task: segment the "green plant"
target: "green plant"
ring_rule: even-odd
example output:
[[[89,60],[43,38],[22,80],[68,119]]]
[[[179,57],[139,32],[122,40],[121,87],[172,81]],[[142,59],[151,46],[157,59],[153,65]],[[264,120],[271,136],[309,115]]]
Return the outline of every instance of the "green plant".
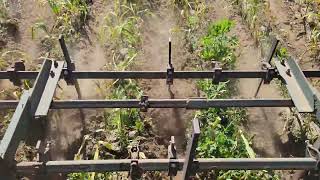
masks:
[[[4,20],[8,19],[7,3],[7,0],[0,0],[0,22]]]
[[[66,37],[70,36],[74,36],[77,37],[79,32],[82,31],[88,17],[89,9],[87,2],[88,1],[78,0],[49,0],[47,1],[53,13],[57,16],[55,24],[53,29],[57,30],[58,34],[62,34],[66,35]]]
[[[200,122],[202,129],[198,144],[197,153],[198,157],[205,158],[244,158],[249,157],[254,158],[255,154],[251,147],[250,148],[251,143],[246,136],[240,129],[241,123],[246,120],[246,113],[245,109],[237,108],[210,108],[207,110],[198,111],[196,115]],[[223,63],[224,67],[233,68],[236,58],[234,54],[235,48],[237,44],[237,37],[230,37],[226,34],[232,29],[233,22],[226,20],[222,20],[209,25],[207,34],[199,40],[202,46],[199,56],[203,58],[202,60],[206,61],[214,59]],[[279,177],[272,172],[266,171],[236,171],[232,170],[228,171],[222,170],[218,170],[199,174],[200,179],[216,177],[218,179],[279,179]],[[208,80],[198,80],[197,86],[205,95],[208,99],[226,98],[231,96],[231,87],[230,82],[221,82],[218,84],[212,84],[212,81]]]
[[[209,25],[207,34],[200,41],[201,46],[200,57],[206,61],[211,61],[213,60],[221,62],[223,67],[229,68],[233,68],[236,58],[234,51],[238,44],[238,39],[234,36],[231,37],[227,35],[227,34],[234,25],[235,24],[231,21],[226,19],[215,22]]]

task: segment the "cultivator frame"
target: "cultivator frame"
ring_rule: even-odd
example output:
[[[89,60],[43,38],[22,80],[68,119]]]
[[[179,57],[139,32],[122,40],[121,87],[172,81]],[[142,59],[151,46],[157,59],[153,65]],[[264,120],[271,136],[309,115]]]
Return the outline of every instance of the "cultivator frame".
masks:
[[[139,108],[144,112],[151,108],[171,108],[204,109],[215,107],[296,107],[299,112],[320,114],[320,97],[318,93],[308,82],[306,77],[320,77],[320,70],[308,70],[302,71],[294,60],[290,59],[284,63],[277,60],[274,68],[270,63],[276,48],[278,41],[274,41],[264,69],[255,71],[223,70],[215,62],[212,71],[174,71],[173,65],[171,61],[171,48],[169,48],[169,61],[167,71],[75,71],[75,67],[70,57],[62,36],[59,41],[66,61],[59,61],[45,60],[40,71],[24,71],[24,68],[16,68],[6,71],[0,71],[0,79],[8,79],[16,85],[23,79],[36,79],[33,88],[24,91],[20,100],[0,100],[0,109],[16,109],[0,145],[0,179],[14,179],[18,175],[31,175],[41,177],[48,174],[55,173],[129,171],[130,179],[136,179],[137,171],[169,171],[168,176],[175,176],[177,172],[182,170],[182,179],[187,179],[198,171],[221,169],[260,169],[281,170],[286,169],[319,170],[320,145],[319,140],[314,145],[306,144],[307,157],[301,158],[227,158],[195,159],[195,151],[200,131],[200,126],[198,120],[194,118],[192,137],[188,145],[185,159],[178,159],[175,150],[174,137],[168,148],[168,159],[138,159],[139,156],[131,159],[60,161],[52,161],[46,157],[45,151],[39,151],[39,158],[37,162],[27,162],[15,163],[15,156],[19,143],[25,141],[32,145],[36,145],[37,149],[41,149],[41,144],[39,140],[43,139],[44,124],[46,120],[49,109],[105,108]],[[55,89],[60,79],[64,79],[71,85],[77,83],[77,79],[166,79],[168,86],[172,85],[174,79],[201,79],[203,78],[212,79],[214,84],[232,78],[262,78],[259,88],[263,82],[267,84],[275,78],[280,79],[285,83],[292,99],[205,99],[201,98],[179,99],[150,99],[146,95],[140,99],[120,100],[53,100]]]

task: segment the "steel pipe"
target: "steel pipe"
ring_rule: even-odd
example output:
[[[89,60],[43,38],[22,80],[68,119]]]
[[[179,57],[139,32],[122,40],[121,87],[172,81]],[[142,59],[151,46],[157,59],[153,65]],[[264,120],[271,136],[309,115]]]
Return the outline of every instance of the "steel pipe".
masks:
[[[227,169],[234,170],[238,169],[255,170],[269,169],[272,170],[287,170],[291,169],[300,170],[308,170],[317,169],[317,160],[312,158],[256,158],[252,159],[248,158],[213,158],[209,159],[197,159],[192,163],[197,166],[199,171],[219,169]],[[49,161],[45,163],[39,162],[22,162],[17,164],[16,169],[18,174],[27,174],[40,172],[47,173],[61,173],[84,172],[106,172],[129,171],[131,162],[131,159],[119,159],[117,160],[91,160],[57,161]],[[169,163],[169,159],[139,159],[138,163],[141,168],[146,171],[168,171]],[[184,163],[184,159],[171,159],[172,162],[178,162],[178,170],[181,171]]]
[[[76,79],[166,79],[166,71],[74,71],[72,76]],[[265,78],[267,71],[265,70],[222,70],[221,79],[236,78]],[[212,71],[175,71],[173,75],[175,79],[196,79],[207,78],[211,79],[215,73]],[[17,78],[24,79],[35,79],[39,73],[37,71],[16,71]],[[306,77],[320,77],[320,71],[314,70],[305,70],[303,72]],[[6,71],[0,71],[0,79],[10,79],[10,73]]]
[[[148,108],[175,108],[198,109],[205,109],[215,107],[271,107],[293,107],[294,105],[291,99],[209,99],[161,99],[148,99],[149,104]],[[127,100],[57,100],[52,102],[50,109],[66,109],[89,108],[140,108],[140,100],[135,99]],[[15,109],[19,101],[11,100],[2,100],[0,103],[0,109]]]

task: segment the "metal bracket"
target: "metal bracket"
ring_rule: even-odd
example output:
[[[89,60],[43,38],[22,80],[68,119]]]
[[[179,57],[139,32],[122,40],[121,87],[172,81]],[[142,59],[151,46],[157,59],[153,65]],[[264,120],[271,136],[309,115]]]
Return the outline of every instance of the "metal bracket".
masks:
[[[273,79],[277,73],[276,72],[275,68],[273,67],[267,67],[266,71],[267,69],[267,72],[265,78],[263,80],[264,84],[270,84],[270,83]]]
[[[175,161],[176,162],[171,161],[174,159],[177,159],[177,154],[175,144],[175,140],[174,136],[171,136],[170,145],[169,143],[168,150],[168,157],[169,161],[168,176],[172,177],[177,175],[178,167],[179,163]]]
[[[138,146],[133,146],[130,150],[131,162],[130,164],[129,179],[134,180],[142,179],[141,178],[143,174],[143,170],[139,167],[139,161],[138,163],[139,155],[139,150]]]
[[[279,73],[279,74],[283,79],[286,84],[286,86],[291,97],[298,111],[299,112],[303,113],[310,112],[314,112],[315,102],[314,97],[314,93],[306,78],[297,63],[291,58],[289,58],[283,65],[279,60],[275,61],[275,64]]]
[[[214,74],[213,72],[212,83],[215,84],[219,84],[219,83],[221,80],[222,68],[220,66],[219,62],[215,61],[212,61],[212,66],[213,70]]]
[[[273,37],[272,44],[272,45],[270,49],[269,53],[267,57],[262,63],[262,69],[266,69],[267,71],[266,76],[262,79],[260,81],[257,89],[255,93],[254,97],[257,97],[258,94],[262,85],[262,83],[267,84],[269,84],[273,78],[276,74],[277,73],[273,67],[271,66],[271,62],[274,55],[276,51],[279,41],[278,39],[274,38]]]
[[[166,84],[169,85],[173,85],[174,72],[174,68],[172,64],[171,55],[171,40],[169,37],[169,60],[167,69],[166,80]]]
[[[23,60],[22,60],[15,62],[13,66],[6,71],[8,72],[10,77],[9,80],[16,86],[21,86],[22,84],[21,80],[19,79],[17,75],[17,71],[25,71],[25,65]]]
[[[62,50],[66,63],[66,65],[63,69],[63,76],[68,85],[74,85],[75,83],[73,76],[73,72],[75,69],[75,65],[73,61],[71,60],[67,47],[65,43],[64,36],[62,35],[60,35],[59,40],[60,46]]]
[[[189,176],[193,175],[196,170],[197,167],[195,166],[194,165],[195,152],[197,147],[198,141],[200,134],[200,129],[199,120],[196,118],[194,118],[192,122],[193,128],[193,132],[191,142],[190,141],[187,148],[187,152],[183,167],[183,176],[182,176],[184,180],[188,180],[189,178]]]
[[[166,83],[168,85],[173,85],[174,71],[174,69],[172,65],[173,64],[169,65],[168,69],[167,67],[167,71],[166,78],[167,76]]]
[[[149,102],[148,98],[149,100],[148,96],[144,95],[142,95],[139,103],[141,113],[142,112],[147,112],[149,107]]]

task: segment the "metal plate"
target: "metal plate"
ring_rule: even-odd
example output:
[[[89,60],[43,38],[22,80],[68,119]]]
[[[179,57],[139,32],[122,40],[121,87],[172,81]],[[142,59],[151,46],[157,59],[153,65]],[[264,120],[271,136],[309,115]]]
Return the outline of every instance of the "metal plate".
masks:
[[[283,65],[279,60],[275,61],[275,64],[278,70],[281,77],[285,80],[288,91],[295,105],[299,112],[304,113],[310,112],[314,112],[314,101],[313,92],[306,78],[298,65],[294,60],[290,58]]]
[[[36,117],[40,117],[47,116],[54,94],[55,90],[59,80],[64,65],[64,61],[57,61],[54,63],[52,65],[51,70],[44,89],[38,106],[34,116]]]

